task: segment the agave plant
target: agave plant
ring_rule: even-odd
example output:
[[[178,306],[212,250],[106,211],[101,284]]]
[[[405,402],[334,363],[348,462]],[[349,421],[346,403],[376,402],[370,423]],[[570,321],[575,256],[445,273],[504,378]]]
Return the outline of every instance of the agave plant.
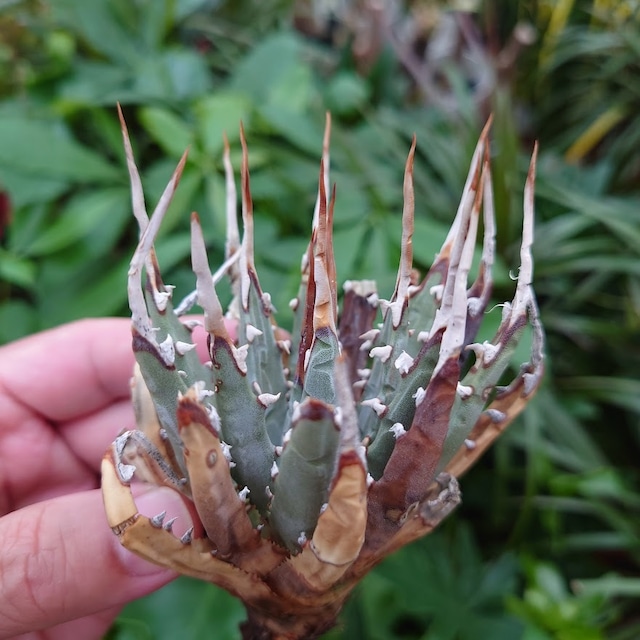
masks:
[[[302,261],[302,282],[293,302],[294,328],[290,335],[276,326],[269,294],[262,291],[254,264],[253,218],[246,142],[242,131],[241,191],[243,234],[240,242],[236,206],[236,190],[228,143],[224,152],[227,192],[227,260],[215,276],[211,274],[198,215],[192,214],[192,263],[196,281],[195,294],[174,309],[170,286],[163,284],[152,244],[179,181],[186,155],[181,160],[150,219],[146,213],[143,192],[124,121],[120,113],[132,191],[133,210],[140,228],[140,240],[131,262],[128,285],[136,366],[132,386],[137,426],[120,434],[105,455],[102,468],[104,500],[109,524],[124,546],[153,562],[221,586],[242,600],[249,616],[242,628],[244,638],[314,638],[333,626],[346,597],[362,577],[389,553],[428,533],[461,502],[457,480],[526,405],[538,387],[542,373],[543,335],[531,286],[535,149],[525,188],[521,261],[513,302],[502,305],[502,320],[492,341],[473,341],[491,297],[494,227],[487,124],[475,150],[453,227],[423,280],[412,267],[414,138],[405,167],[401,258],[392,299],[379,299],[374,281],[346,281],[339,300],[332,241],[335,189],[329,197],[329,117],[326,126],[311,240]],[[174,488],[190,507],[195,525],[179,538],[164,513],[148,517],[139,513],[129,487],[133,479]],[[201,363],[191,337],[193,323],[180,318],[196,299],[203,311],[210,362]],[[531,329],[531,355],[508,386],[498,386],[528,325]],[[221,276],[230,278],[234,295],[226,320],[214,285]],[[481,213],[484,227],[481,258],[475,282],[468,285]],[[228,333],[229,318],[237,324],[237,341]]]

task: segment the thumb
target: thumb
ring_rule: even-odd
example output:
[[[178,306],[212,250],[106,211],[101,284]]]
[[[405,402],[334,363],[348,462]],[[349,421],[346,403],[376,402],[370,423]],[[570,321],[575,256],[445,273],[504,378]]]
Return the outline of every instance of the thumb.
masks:
[[[176,577],[175,573],[151,564],[123,548],[107,524],[100,489],[63,496],[44,502],[34,504],[0,518],[0,638],[7,638],[29,631],[43,629],[108,609],[114,609],[157,589]],[[166,488],[154,488],[136,498],[141,513],[156,513],[165,509],[178,517],[186,529],[191,523],[187,508],[176,493]]]

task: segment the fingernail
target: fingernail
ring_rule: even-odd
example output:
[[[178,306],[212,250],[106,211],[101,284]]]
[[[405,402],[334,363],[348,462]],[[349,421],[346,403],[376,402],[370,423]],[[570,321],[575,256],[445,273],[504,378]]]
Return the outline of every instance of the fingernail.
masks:
[[[173,534],[179,536],[192,526],[192,521],[188,510],[181,498],[176,492],[167,488],[153,487],[134,497],[139,513],[148,517],[152,517],[164,511],[166,512],[165,522],[173,518],[177,518],[173,528]],[[118,553],[129,574],[133,576],[146,576],[164,573],[169,575],[176,573],[139,556],[121,545],[118,545]],[[153,540],[149,539],[149,544],[153,546]]]

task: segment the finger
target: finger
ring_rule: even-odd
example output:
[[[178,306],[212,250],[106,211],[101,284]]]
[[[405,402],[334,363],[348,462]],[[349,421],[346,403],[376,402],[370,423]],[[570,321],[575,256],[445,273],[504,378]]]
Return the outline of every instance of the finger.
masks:
[[[135,420],[131,402],[128,398],[116,402],[101,410],[69,422],[62,426],[58,430],[62,437],[73,452],[88,468],[97,473],[100,468],[101,460],[108,446],[121,431],[135,428]]]
[[[131,334],[130,321],[123,318],[104,318],[77,321],[18,341],[0,349],[0,386],[11,399],[48,421],[63,422],[96,411],[119,399],[129,397],[129,385],[134,359],[131,347]],[[193,338],[203,359],[207,359],[206,334],[201,327],[195,327]],[[230,327],[230,333],[235,334],[235,327]]]
[[[0,394],[0,516],[38,501],[50,499],[63,494],[98,487],[98,475],[96,470],[90,470],[84,462],[78,458],[61,437],[45,422],[30,414],[26,409],[4,402]]]
[[[130,322],[123,319],[90,319],[67,324],[45,332],[34,335],[4,347],[0,353],[0,386],[4,387],[8,395],[36,414],[40,415],[47,420],[62,421],[94,411],[109,404],[117,399],[127,397],[129,393],[129,380],[134,360],[131,348]]]
[[[106,633],[121,610],[120,606],[108,609],[97,614],[64,623],[43,631],[28,632],[17,637],[12,640],[68,640],[71,638],[79,638],[83,640],[100,640]]]
[[[106,523],[100,490],[64,496],[24,508],[0,519],[0,538],[3,542],[0,552],[0,638],[8,638],[24,633],[48,628],[118,606],[152,592],[175,577],[174,573],[150,564],[124,549]],[[178,515],[176,534],[191,525],[189,514],[178,494],[165,488],[154,488],[136,499],[140,512],[151,515],[166,509],[170,516]]]

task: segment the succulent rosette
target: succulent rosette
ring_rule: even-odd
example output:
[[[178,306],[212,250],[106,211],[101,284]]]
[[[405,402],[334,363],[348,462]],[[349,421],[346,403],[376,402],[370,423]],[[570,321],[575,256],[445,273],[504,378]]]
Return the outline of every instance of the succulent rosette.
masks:
[[[457,479],[483,453],[531,399],[542,378],[544,341],[532,286],[535,150],[526,181],[520,263],[513,301],[502,304],[502,319],[491,341],[476,342],[476,335],[490,303],[495,236],[487,124],[479,139],[451,229],[427,274],[420,279],[412,264],[414,217],[413,165],[416,142],[411,145],[404,174],[401,254],[395,288],[389,300],[380,299],[374,281],[346,281],[339,293],[333,250],[332,229],[335,193],[329,186],[329,116],[326,127],[310,244],[302,259],[300,289],[290,306],[295,317],[290,334],[277,327],[269,294],[262,290],[254,264],[253,213],[246,142],[242,131],[241,201],[242,205],[242,241],[238,226],[236,186],[227,143],[224,152],[227,192],[226,262],[212,274],[198,217],[191,214],[192,260],[196,292],[174,308],[171,287],[163,283],[153,243],[178,184],[187,155],[182,158],[150,218],[146,211],[142,188],[125,125],[121,117],[134,211],[141,235],[129,269],[128,288],[136,368],[131,386],[137,425],[118,436],[103,459],[103,489],[108,521],[124,546],[155,563],[219,585],[244,601],[249,616],[242,629],[245,638],[313,638],[332,627],[346,598],[358,581],[389,553],[429,532],[461,502]],[[190,507],[195,525],[179,538],[172,531],[172,520],[163,513],[148,517],[139,513],[129,486],[134,479],[175,489]],[[210,361],[200,362],[191,334],[194,324],[182,318],[196,300],[203,311]],[[530,356],[507,386],[500,386],[523,333],[529,332]],[[225,313],[215,289],[221,277],[229,277],[234,297]],[[480,224],[483,229],[481,257],[474,282],[468,283]],[[237,340],[228,333],[225,316],[236,322]]]

